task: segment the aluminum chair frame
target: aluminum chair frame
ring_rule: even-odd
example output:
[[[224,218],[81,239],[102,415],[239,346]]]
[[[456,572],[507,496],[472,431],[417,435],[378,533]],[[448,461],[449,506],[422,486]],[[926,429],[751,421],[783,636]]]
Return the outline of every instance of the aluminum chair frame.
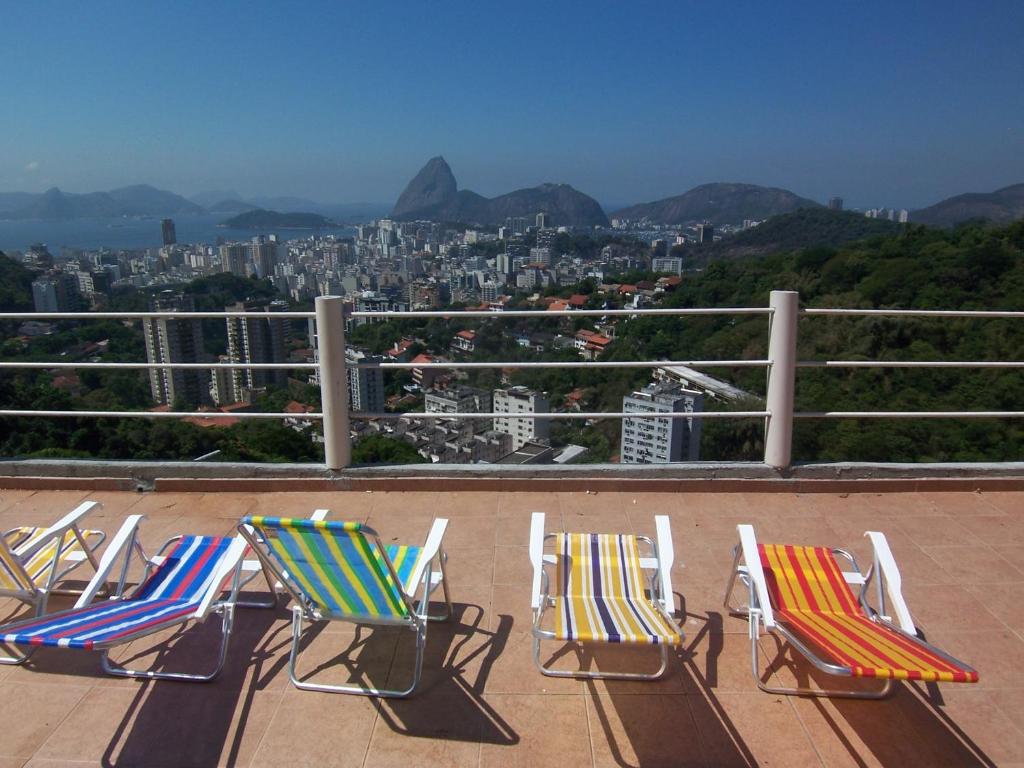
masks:
[[[887,678],[879,691],[811,688],[805,686],[789,687],[768,685],[761,679],[759,649],[760,630],[784,640],[803,655],[817,670],[836,677],[854,678],[851,667],[831,663],[813,651],[793,631],[775,621],[753,526],[739,524],[740,543],[735,546],[733,562],[723,605],[731,616],[748,618],[751,644],[751,673],[759,689],[772,694],[875,700],[886,698],[894,691],[896,679]],[[852,567],[853,571],[842,571],[847,584],[860,587],[858,600],[867,617],[915,643],[919,643],[938,656],[969,671],[974,670],[920,638],[901,591],[901,576],[884,534],[870,531],[864,534],[872,543],[873,562],[866,575],[862,572],[853,553],[841,548],[830,548],[832,553],[843,557]],[[748,602],[746,606],[734,607],[731,601],[738,580],[748,587]],[[867,598],[873,585],[878,609],[871,605]],[[887,604],[886,597],[898,624],[885,614]]]
[[[344,614],[325,611],[302,591],[276,558],[269,553],[258,529],[244,523],[239,525],[239,532],[250,544],[267,576],[268,582],[288,593],[295,603],[292,608],[292,639],[288,669],[289,679],[296,688],[310,691],[353,694],[386,698],[403,698],[412,694],[420,682],[428,623],[451,620],[453,612],[446,570],[447,555],[444,551],[442,541],[448,522],[446,518],[436,518],[408,584],[415,585],[413,594],[407,593],[377,532],[369,526],[362,525],[359,531],[377,547],[402,603],[407,608],[407,616],[396,618],[355,613]],[[305,623],[347,621],[358,625],[408,627],[415,635],[415,653],[411,683],[406,688],[382,688],[352,684],[330,684],[309,682],[300,678],[297,669],[301,641]],[[438,586],[442,587],[445,605],[444,614],[429,614],[430,598]],[[327,511],[319,509],[313,519],[323,519]],[[432,568],[437,560],[437,574]],[[417,604],[416,597],[422,591]]]
[[[47,529],[26,552],[17,554],[7,545],[7,537],[19,530],[21,526],[6,531],[0,539],[0,548],[4,549],[15,579],[25,586],[20,589],[0,589],[0,597],[11,597],[31,607],[35,618],[44,615],[51,594],[80,596],[84,590],[56,588],[57,583],[87,560],[95,572],[100,568],[95,553],[106,539],[105,532],[97,532],[94,543],[90,545],[79,525],[80,521],[93,511],[102,508],[102,503],[94,501],[85,501]],[[37,552],[55,541],[60,542],[69,531],[73,533],[81,548],[83,558],[67,558],[68,562],[61,568],[61,545],[55,548],[54,556],[48,567],[49,574],[44,586],[38,586],[23,566]],[[24,663],[33,655],[35,648],[24,652],[13,649],[5,656],[0,656],[0,665],[19,665]]]
[[[109,657],[110,650],[175,625],[174,623],[158,625],[155,629],[138,631],[111,641],[94,643],[91,650],[100,651],[101,668],[108,674],[122,677],[191,682],[209,682],[219,674],[225,662],[239,590],[259,574],[253,573],[243,578],[242,559],[247,548],[246,541],[237,536],[229,545],[211,579],[210,585],[194,611],[176,623],[185,627],[191,622],[202,623],[212,614],[221,615],[221,640],[215,665],[212,671],[204,673],[174,672],[129,669],[115,664]],[[109,600],[131,601],[133,597],[124,595],[128,582],[128,574],[134,555],[146,565],[139,587],[164,561],[164,552],[185,535],[176,535],[166,541],[154,557],[147,556],[138,538],[138,528],[145,515],[132,515],[127,518],[104,553],[96,573],[72,609],[52,614],[55,618],[91,605],[96,596],[107,588],[108,580],[120,560],[121,564],[116,586]],[[229,576],[231,580],[228,596],[223,599],[219,597]],[[17,629],[19,622],[3,629]]]
[[[530,558],[534,569],[533,598],[532,652],[534,664],[543,675],[562,678],[647,681],[659,680],[667,672],[670,650],[667,644],[659,644],[660,665],[654,673],[610,672],[596,672],[581,670],[555,670],[541,661],[541,641],[559,641],[554,631],[541,628],[547,608],[555,606],[555,597],[550,595],[550,579],[547,568],[557,565],[557,555],[544,553],[544,545],[557,536],[558,532],[545,532],[545,513],[534,512],[531,518]],[[675,557],[668,516],[655,515],[657,542],[646,536],[636,536],[637,540],[649,547],[650,556],[640,558],[640,567],[648,573],[648,585],[654,606],[660,615],[671,625],[677,628],[682,640],[684,632],[673,617],[674,601],[671,578],[671,571]]]

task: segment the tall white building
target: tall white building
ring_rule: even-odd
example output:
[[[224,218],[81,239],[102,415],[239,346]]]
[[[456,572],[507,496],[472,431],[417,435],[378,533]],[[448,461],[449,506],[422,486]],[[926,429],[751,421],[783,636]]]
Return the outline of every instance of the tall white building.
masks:
[[[550,413],[550,405],[547,394],[520,386],[507,389],[497,389],[493,391],[494,425],[494,430],[511,435],[513,439],[512,450],[517,450],[528,442],[538,439],[548,439],[550,435],[550,419],[521,417],[515,418],[501,416],[498,414],[529,413]]]
[[[659,418],[623,418],[622,425],[621,463],[639,464],[662,463],[699,460],[701,420],[676,417]],[[666,382],[661,382],[650,385],[623,398],[623,413],[687,413],[703,411],[703,394]]]
[[[373,363],[379,365],[384,359],[379,356],[369,356],[360,351],[349,348],[346,352],[347,369],[350,407],[352,411],[370,413],[379,413],[384,411],[385,392],[382,369],[378,367],[370,368],[357,368],[354,364],[363,363]]]

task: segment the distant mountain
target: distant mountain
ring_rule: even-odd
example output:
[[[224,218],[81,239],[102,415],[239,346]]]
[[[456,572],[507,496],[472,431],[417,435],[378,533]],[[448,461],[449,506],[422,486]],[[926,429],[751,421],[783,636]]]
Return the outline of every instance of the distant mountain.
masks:
[[[188,198],[195,204],[207,209],[224,201],[242,201],[244,196],[232,189],[224,190],[213,190],[197,193]]]
[[[0,215],[11,211],[15,211],[26,207],[32,203],[39,195],[31,193],[19,192],[11,192],[7,193],[0,193]]]
[[[835,211],[820,207],[800,209],[794,212],[771,217],[758,226],[722,238],[711,245],[683,247],[683,254],[704,263],[717,260],[766,255],[771,253],[800,250],[819,246],[836,247],[846,243],[881,235],[891,235],[901,231],[903,225],[882,219],[871,219],[858,212]]]
[[[312,213],[292,212],[283,213],[271,210],[257,209],[240,214],[222,223],[221,226],[237,229],[317,229],[332,228],[337,226],[333,221],[321,215]]]
[[[96,217],[141,216],[169,216],[202,213],[203,209],[181,196],[146,185],[134,185],[113,190],[109,192],[97,192],[81,194],[65,193],[55,186],[40,195],[33,195],[28,203],[16,209],[0,212],[4,218],[57,220]]]
[[[598,202],[568,185],[547,183],[536,187],[517,190],[494,198],[487,198],[468,190],[459,190],[454,176],[444,157],[438,156],[433,158],[417,173],[400,196],[391,213],[392,218],[405,220],[421,218],[428,219],[473,222],[484,224],[501,224],[509,217],[533,217],[542,212],[547,213],[553,226],[608,226],[608,219]]]
[[[942,227],[951,226],[970,219],[987,219],[996,224],[1006,224],[1024,217],[1024,184],[1017,184],[988,193],[970,193],[954,196],[926,208],[914,211],[909,215],[912,222]]]
[[[323,206],[319,203],[305,198],[286,196],[266,197],[252,197],[246,200],[261,209],[283,212],[297,212],[320,211]]]
[[[737,183],[711,183],[698,186],[680,195],[653,202],[637,204],[611,213],[612,218],[646,219],[659,224],[686,224],[705,220],[720,224],[738,224],[747,219],[758,220],[804,208],[818,208],[821,204],[784,189]]]
[[[239,213],[258,209],[258,206],[252,204],[238,199],[225,199],[204,207],[208,213]]]

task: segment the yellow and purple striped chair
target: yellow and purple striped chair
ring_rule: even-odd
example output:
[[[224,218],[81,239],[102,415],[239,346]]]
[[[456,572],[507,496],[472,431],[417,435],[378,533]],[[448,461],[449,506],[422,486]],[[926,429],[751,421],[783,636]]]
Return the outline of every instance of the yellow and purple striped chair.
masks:
[[[534,612],[533,647],[535,664],[543,674],[558,677],[651,680],[661,677],[667,669],[669,649],[681,645],[682,632],[670,614],[675,607],[670,577],[674,554],[668,517],[656,516],[657,543],[644,536],[579,533],[544,533],[544,513],[533,513],[531,527],[530,555],[534,570],[533,605]],[[551,669],[540,661],[541,640],[586,643],[618,643],[657,645],[660,651],[661,667],[653,673],[610,672]],[[545,616],[549,611],[554,614],[553,629],[545,628]],[[640,543],[651,549],[651,557],[640,557]],[[554,543],[554,553],[545,555],[543,548],[548,540]],[[551,589],[550,569],[555,571],[555,588]]]
[[[423,546],[383,546],[376,531],[361,523],[307,519],[247,516],[238,527],[257,554],[271,584],[277,581],[293,598],[293,638],[289,667],[290,680],[299,689],[381,696],[406,696],[413,692],[420,679],[427,624],[431,620],[447,620],[451,615],[451,603],[445,571],[446,556],[441,545],[448,520],[437,518]],[[349,621],[360,624],[406,626],[416,634],[416,652],[411,685],[401,690],[358,685],[326,685],[301,680],[295,671],[304,621],[319,622],[332,620]],[[446,606],[445,614],[435,616],[428,613],[430,595],[438,586],[442,587]]]
[[[31,606],[34,616],[44,615],[50,594],[80,595],[80,590],[57,589],[55,585],[84,562],[89,562],[95,572],[99,564],[94,554],[106,537],[102,531],[82,529],[79,524],[91,512],[101,507],[99,502],[85,501],[50,527],[21,526],[6,531],[0,539],[0,596],[12,597]],[[19,664],[27,660],[27,655],[0,657],[1,664]]]
[[[890,694],[894,680],[915,680],[925,682],[976,682],[979,674],[968,666],[920,639],[901,593],[901,578],[883,533],[867,532],[872,543],[874,564],[866,577],[861,574],[853,555],[845,550],[811,546],[758,544],[752,525],[740,525],[733,571],[726,596],[726,607],[740,616],[745,612],[733,609],[728,603],[738,577],[747,584],[750,596],[745,613],[751,624],[752,672],[759,687],[771,693],[877,698]],[[820,671],[836,676],[885,680],[879,691],[771,687],[762,681],[758,664],[758,626],[785,639]],[[873,585],[879,606],[878,611],[868,603],[867,596]],[[842,571],[835,555],[845,558],[854,570]],[[860,598],[855,597],[850,585],[861,586]],[[894,614],[895,622],[885,614],[889,609]]]

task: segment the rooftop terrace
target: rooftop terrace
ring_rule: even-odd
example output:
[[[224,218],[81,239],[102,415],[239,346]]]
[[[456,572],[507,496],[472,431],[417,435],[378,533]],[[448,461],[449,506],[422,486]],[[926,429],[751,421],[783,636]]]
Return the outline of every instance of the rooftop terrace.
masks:
[[[302,516],[326,506],[334,519],[368,520],[386,540],[421,541],[435,513],[451,518],[446,541],[457,621],[430,627],[423,684],[413,699],[390,701],[296,691],[287,680],[290,612],[240,609],[226,669],[209,685],[124,680],[102,675],[96,654],[42,649],[23,667],[0,667],[0,766],[89,764],[124,765],[449,765],[458,766],[753,765],[1024,765],[1024,623],[1014,604],[1024,584],[1019,552],[1024,542],[1024,492],[789,493],[437,492],[132,493],[0,489],[0,525],[45,524],[87,497],[105,505],[87,522],[112,534],[127,513],[145,513],[144,544],[150,552],[173,533],[228,534],[246,512]],[[761,540],[844,546],[868,561],[864,530],[885,531],[904,572],[904,594],[927,638],[978,669],[978,685],[902,685],[891,699],[877,702],[783,697],[759,692],[750,676],[746,621],[725,616],[721,604],[737,522],[755,523]],[[654,513],[670,515],[678,557],[674,583],[687,637],[666,678],[656,683],[586,682],[542,677],[530,660],[530,569],[526,548],[530,511],[544,511],[567,529],[652,534]],[[395,632],[334,625],[323,628],[303,654],[307,671],[320,664],[327,682],[341,682],[355,660],[364,681],[381,685],[407,658]],[[140,640],[114,654],[116,660],[173,669],[206,664],[217,648],[217,621],[174,636]],[[760,647],[777,685],[817,675],[787,653],[780,659],[771,638]],[[632,663],[629,649],[613,648],[581,659],[590,668],[619,668]],[[641,649],[634,665],[649,669],[650,649]],[[6,603],[0,618],[7,622],[18,610]],[[577,660],[572,649],[563,658],[567,667]]]

